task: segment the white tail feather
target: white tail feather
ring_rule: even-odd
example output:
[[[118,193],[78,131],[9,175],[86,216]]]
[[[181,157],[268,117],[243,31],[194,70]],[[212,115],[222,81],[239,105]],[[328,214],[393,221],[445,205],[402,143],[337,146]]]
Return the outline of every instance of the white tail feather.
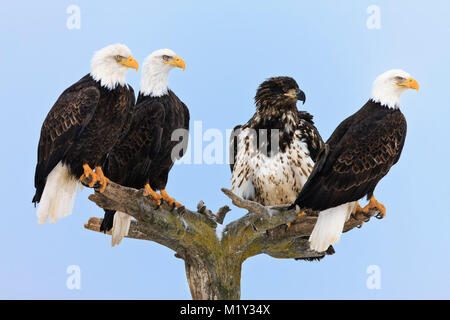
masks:
[[[55,223],[61,218],[69,216],[72,213],[75,197],[78,187],[82,188],[81,185],[77,179],[71,175],[69,168],[65,166],[60,162],[59,162],[56,167],[52,170],[48,176],[40,202],[37,210],[38,222],[40,224],[44,224],[50,216],[50,223]]]
[[[113,225],[111,233],[112,234],[111,241],[111,245],[114,246],[119,245],[124,237],[128,235],[129,227],[130,229],[131,220],[131,216],[123,212],[117,211],[114,216],[114,218]]]
[[[337,243],[340,240],[345,222],[347,221],[351,213],[355,209],[356,202],[351,202],[332,208],[320,212],[312,233],[309,239],[311,249],[320,252],[326,251],[330,245]]]

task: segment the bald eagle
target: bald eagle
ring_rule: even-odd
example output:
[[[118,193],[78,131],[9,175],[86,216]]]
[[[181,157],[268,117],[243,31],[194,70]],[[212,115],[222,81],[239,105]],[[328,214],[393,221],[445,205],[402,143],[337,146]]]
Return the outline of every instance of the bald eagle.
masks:
[[[298,100],[305,102],[306,96],[292,77],[272,77],[260,84],[255,97],[256,111],[252,118],[244,125],[236,127],[231,137],[230,145],[232,180],[232,191],[243,198],[256,201],[264,205],[273,205],[288,204],[293,202],[302,188],[312,170],[316,158],[323,144],[322,139],[314,124],[312,115],[304,111],[298,111],[296,104]]]
[[[184,154],[172,155],[172,151],[179,142],[172,139],[172,133],[178,129],[184,129],[187,133],[189,129],[189,111],[185,104],[168,87],[168,74],[175,67],[185,70],[185,62],[170,49],[162,49],[154,52],[147,57],[143,65],[139,96],[133,111],[132,122],[129,131],[111,151],[104,166],[106,175],[112,180],[124,186],[136,188],[145,188],[148,195],[154,198],[159,205],[162,199],[171,205],[181,207],[179,203],[169,196],[165,189],[170,171],[175,161]],[[105,210],[105,216],[101,226],[102,231],[113,229],[111,242],[112,246],[119,244],[124,236],[128,234],[131,218],[127,213]],[[188,140],[186,135],[182,142],[184,146],[181,152],[185,151]],[[161,195],[155,192],[161,189]]]
[[[72,213],[74,199],[80,179],[86,177],[90,179],[89,187],[100,186],[99,192],[103,192],[106,187],[107,181],[100,166],[104,160],[106,154],[111,150],[126,126],[135,99],[133,89],[126,84],[126,74],[130,67],[138,70],[138,64],[127,47],[121,44],[114,44],[106,47],[96,52],[91,62],[91,69],[90,73],[65,90],[58,99],[48,114],[42,126],[38,148],[38,159],[35,172],[35,184],[36,192],[32,201],[39,204],[37,211],[39,225],[45,223],[50,216],[50,224]]]
[[[352,212],[360,212],[367,213],[372,208],[376,208],[381,212],[380,218],[384,217],[386,211],[385,206],[378,202],[374,196],[374,191],[377,184],[389,171],[392,166],[398,162],[405,142],[407,127],[407,122],[399,107],[401,94],[408,89],[420,89],[417,81],[411,78],[409,74],[401,70],[391,70],[379,76],[375,81],[373,85],[372,97],[361,109],[341,123],[335,130],[326,143],[326,147],[321,151],[312,173],[299,195],[294,204],[303,209],[309,209],[320,211],[318,219],[309,240],[311,249],[321,252],[325,250],[340,239],[344,224]],[[369,199],[368,205],[361,209],[357,201],[365,196]]]

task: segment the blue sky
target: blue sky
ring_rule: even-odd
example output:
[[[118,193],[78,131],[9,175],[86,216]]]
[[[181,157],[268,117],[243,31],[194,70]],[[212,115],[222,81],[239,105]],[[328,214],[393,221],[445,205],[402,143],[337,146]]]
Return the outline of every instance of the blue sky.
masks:
[[[376,197],[387,206],[387,217],[382,221],[375,220],[346,234],[335,247],[337,253],[317,263],[275,259],[262,255],[244,262],[242,276],[242,299],[335,299],[450,298],[450,218],[448,204],[450,173],[448,167],[449,116],[450,26],[448,1],[435,1],[427,5],[422,1],[301,1],[230,1],[218,3],[209,1],[88,1],[82,0],[29,2],[18,0],[4,3],[0,15],[1,44],[0,57],[0,99],[1,103],[0,134],[2,181],[0,191],[2,205],[0,235],[0,298],[117,299],[177,299],[190,298],[182,261],[173,257],[173,252],[154,243],[127,239],[118,247],[110,248],[109,237],[83,229],[83,224],[92,216],[102,216],[102,211],[86,198],[92,190],[85,190],[77,196],[73,215],[53,225],[39,226],[31,200],[34,193],[33,181],[40,127],[48,111],[64,89],[89,72],[89,61],[94,51],[109,44],[120,42],[127,44],[139,62],[154,50],[169,47],[186,61],[186,71],[174,70],[169,78],[171,87],[190,109],[192,121],[202,121],[204,130],[214,128],[224,131],[248,120],[254,112],[253,98],[257,85],[269,76],[286,75],[294,77],[307,95],[307,103],[301,107],[314,114],[317,126],[325,140],[343,119],[361,107],[369,97],[372,82],[378,74],[393,68],[403,68],[420,82],[420,93],[407,92],[402,99],[402,109],[408,121],[408,134],[402,158],[377,187]],[[179,201],[193,209],[201,198],[213,210],[230,202],[219,190],[230,185],[229,165],[190,164],[177,166],[172,170],[167,188]],[[381,269],[381,290],[368,290],[366,268],[375,264]],[[81,30],[68,30],[66,8],[76,4],[81,10]],[[66,268],[77,264],[81,271],[81,290],[68,290]],[[367,29],[367,10],[371,4],[380,7],[381,29]],[[141,73],[130,72],[126,78],[137,89]],[[245,212],[234,207],[226,222],[240,217]]]

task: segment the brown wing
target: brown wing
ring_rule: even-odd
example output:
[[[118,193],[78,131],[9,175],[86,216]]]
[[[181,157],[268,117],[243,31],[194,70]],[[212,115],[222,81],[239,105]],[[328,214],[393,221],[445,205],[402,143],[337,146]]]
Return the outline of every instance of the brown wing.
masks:
[[[307,112],[303,111],[298,111],[299,118],[300,120],[298,125],[298,129],[302,132],[302,135],[308,145],[308,149],[311,157],[313,161],[316,161],[320,150],[324,147],[324,143],[321,136],[318,131],[314,124],[313,120],[313,116]]]
[[[327,143],[328,145],[321,153],[310,177],[294,203],[303,208],[310,208],[316,210],[323,210],[363,198],[366,195],[371,196],[377,184],[388,172],[392,165],[398,161],[403,147],[406,135],[406,120],[400,111],[391,111],[383,108],[367,117],[356,114],[343,122],[335,131]]]
[[[156,101],[148,100],[144,100],[135,106],[130,127],[127,133],[111,151],[105,164],[105,175],[114,181],[125,186],[138,188],[142,188],[148,180],[148,174],[152,160],[156,157],[160,150],[165,118],[165,111],[163,105]]]
[[[70,148],[77,140],[80,134],[91,119],[94,113],[100,97],[100,92],[97,87],[89,82],[83,82],[82,80],[63,92],[48,114],[42,126],[38,150],[38,160],[35,173],[35,186],[37,190],[32,202],[39,202],[48,175],[53,169],[64,157]]]
[[[239,144],[238,137],[238,132],[240,132],[242,127],[241,125],[237,125],[233,130],[230,137],[230,144],[229,148],[230,152],[230,160],[229,158],[231,172],[233,172],[236,159],[236,157],[238,150],[238,142]]]
[[[177,160],[181,159],[187,151],[189,139],[189,127],[190,115],[188,107],[180,100],[178,98],[178,100],[181,104],[183,110],[184,116],[184,124],[181,128],[185,129],[185,134],[186,134],[183,138],[181,142],[182,143],[180,152],[178,156],[179,157],[176,157]]]
[[[128,86],[128,101],[130,102],[130,106],[131,107],[127,108],[127,113],[125,122],[120,135],[117,141],[121,141],[128,133],[131,127],[131,122],[132,124],[134,110],[135,102],[135,96],[133,88],[129,85]]]

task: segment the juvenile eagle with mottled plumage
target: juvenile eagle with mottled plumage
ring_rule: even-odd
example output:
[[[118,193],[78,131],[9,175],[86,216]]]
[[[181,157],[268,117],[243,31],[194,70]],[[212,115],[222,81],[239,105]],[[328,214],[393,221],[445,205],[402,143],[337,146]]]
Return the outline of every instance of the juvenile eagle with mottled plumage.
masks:
[[[231,136],[230,151],[230,165],[232,173],[232,191],[243,198],[255,201],[264,205],[276,205],[292,203],[296,198],[311,173],[317,156],[323,145],[322,139],[314,124],[312,115],[305,111],[299,111],[296,104],[298,100],[305,102],[306,98],[304,93],[293,78],[287,77],[272,77],[260,84],[255,97],[256,111],[252,118],[244,125],[235,127]]]

